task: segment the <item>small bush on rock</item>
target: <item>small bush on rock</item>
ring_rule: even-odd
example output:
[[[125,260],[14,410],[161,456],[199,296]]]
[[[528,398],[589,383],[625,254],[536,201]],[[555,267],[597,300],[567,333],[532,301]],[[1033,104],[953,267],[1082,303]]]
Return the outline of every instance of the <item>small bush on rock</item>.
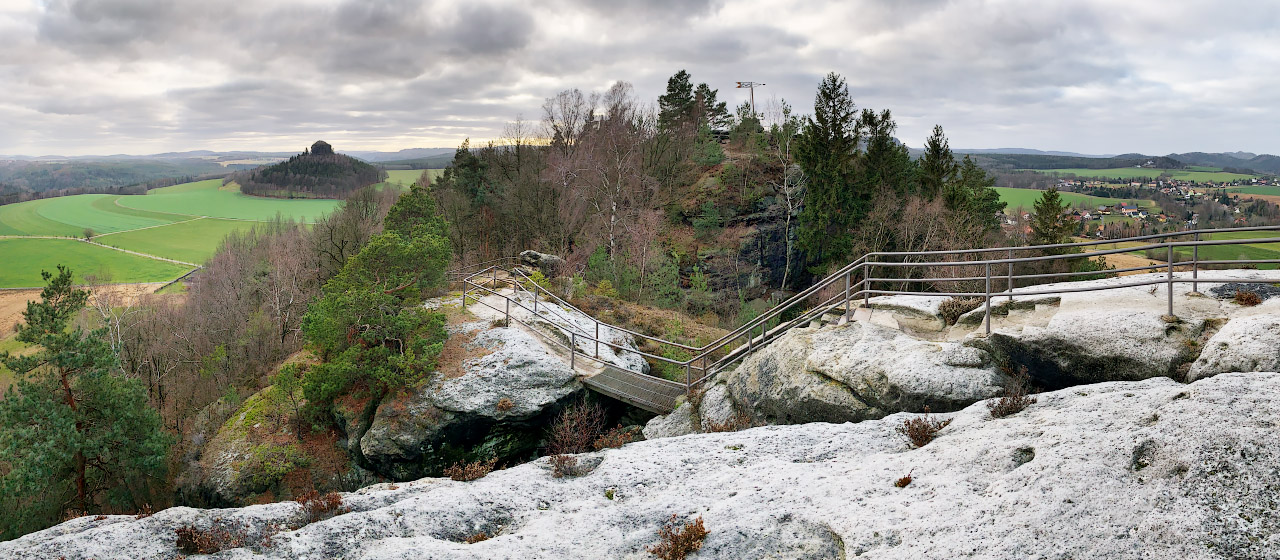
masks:
[[[1000,398],[986,402],[992,418],[1003,418],[1024,410],[1028,406],[1036,402],[1036,398],[1029,395],[1030,387],[1030,377],[1026,366],[1021,366],[1016,373],[1012,374],[1009,382],[1006,386],[1003,394]]]
[[[513,409],[515,405],[510,399],[504,397],[499,400],[496,404],[496,409],[501,412],[509,411]]]
[[[200,529],[194,526],[188,525],[176,529],[176,546],[182,552],[188,554],[212,554],[224,550],[243,547],[245,543],[244,535],[239,532],[234,532],[216,527],[212,527],[208,529]]]
[[[709,433],[730,432],[735,432],[754,426],[750,416],[742,413],[737,413],[732,417],[723,422],[709,422],[706,427],[705,431]]]
[[[672,514],[670,520],[657,532],[661,543],[647,548],[648,552],[663,560],[683,560],[690,554],[700,549],[707,534],[701,517],[696,518],[693,522],[685,523],[682,527],[676,515]]]
[[[481,531],[467,537],[464,542],[467,544],[473,544],[487,540],[490,538],[485,532]]]
[[[984,298],[970,298],[952,297],[942,302],[939,308],[939,313],[945,321],[947,325],[955,325],[961,316],[977,308],[983,304]]]
[[[894,486],[899,488],[903,488],[909,485],[913,480],[912,474],[908,472],[908,474],[900,478],[895,481]]]
[[[597,450],[608,448],[617,448],[633,441],[634,437],[632,431],[625,429],[620,424],[597,438],[592,446]]]
[[[556,478],[570,477],[579,475],[578,463],[577,458],[571,455],[555,455],[550,457],[550,463],[552,467],[552,476]]]
[[[1246,290],[1238,290],[1234,296],[1234,303],[1242,306],[1249,307],[1256,306],[1262,303],[1262,299],[1257,292]]]
[[[444,475],[456,481],[472,481],[483,477],[493,471],[498,458],[492,458],[486,461],[477,461],[470,463],[456,463],[447,468],[443,471]]]
[[[924,414],[918,417],[905,420],[902,425],[898,427],[896,431],[906,437],[913,447],[919,448],[931,442],[935,437],[937,432],[950,424],[951,420],[938,420],[932,417],[928,407],[925,407]]]
[[[347,511],[343,506],[342,496],[336,492],[331,492],[321,495],[314,489],[295,499],[306,515],[309,523],[314,523],[324,519],[338,515]]]
[[[605,411],[599,404],[582,402],[563,410],[549,432],[547,446],[547,452],[552,455],[580,453],[592,450],[592,444],[604,433]]]

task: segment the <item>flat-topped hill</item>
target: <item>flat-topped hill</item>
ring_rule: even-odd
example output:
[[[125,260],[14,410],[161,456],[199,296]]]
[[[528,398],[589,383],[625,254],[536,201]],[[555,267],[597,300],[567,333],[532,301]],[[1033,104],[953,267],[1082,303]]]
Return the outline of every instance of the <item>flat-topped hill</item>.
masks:
[[[309,149],[282,162],[236,173],[228,177],[226,181],[239,183],[242,193],[251,195],[290,198],[342,198],[349,193],[369,185],[381,182],[386,179],[386,173],[380,169],[350,156],[336,153],[328,142],[317,141]]]

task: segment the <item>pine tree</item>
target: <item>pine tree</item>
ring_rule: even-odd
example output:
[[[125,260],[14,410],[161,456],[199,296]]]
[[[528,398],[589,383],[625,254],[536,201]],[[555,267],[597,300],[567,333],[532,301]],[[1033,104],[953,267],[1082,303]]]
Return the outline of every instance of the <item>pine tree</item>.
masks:
[[[103,331],[84,332],[81,328],[69,328],[72,319],[84,308],[89,292],[73,288],[71,271],[60,265],[56,276],[44,271],[45,286],[40,302],[29,302],[17,332],[16,339],[40,349],[27,357],[1,353],[0,359],[19,379],[0,402],[0,480],[0,539],[8,539],[58,523],[67,514],[139,510],[146,503],[151,484],[164,479],[170,437],[163,431],[159,415],[147,405],[145,388],[136,380],[119,376],[117,362]]]
[[[855,221],[867,211],[870,197],[855,190],[854,171],[859,139],[854,105],[844,79],[836,73],[830,73],[823,80],[816,95],[814,116],[806,120],[804,131],[797,142],[796,161],[808,179],[808,189],[804,206],[797,219],[797,244],[817,273],[826,264],[847,257],[853,243],[851,228]]]
[[[726,129],[733,124],[733,118],[727,107],[727,102],[717,100],[718,90],[712,89],[705,83],[700,83],[695,90],[695,98],[701,102],[703,109],[703,124],[713,129],[720,130]]]
[[[998,214],[1006,207],[1007,203],[1000,201],[999,193],[994,189],[995,177],[988,174],[966,155],[954,178],[943,186],[944,201],[949,209],[962,213],[967,219],[980,224],[988,231],[996,231],[1000,225]]]
[[[869,199],[882,192],[889,192],[899,197],[905,197],[913,190],[917,181],[917,165],[911,159],[907,148],[896,140],[893,135],[896,130],[896,125],[889,110],[885,110],[878,114],[866,108],[858,119],[858,128],[866,136],[867,146],[858,169],[858,192]]]
[[[680,70],[668,80],[666,93],[658,97],[659,107],[659,127],[664,130],[671,130],[682,126],[687,123],[694,110],[695,100],[689,73],[684,70]]]
[[[933,198],[943,193],[944,186],[953,181],[959,169],[947,140],[940,125],[935,125],[932,135],[926,140],[925,151],[919,162],[921,173],[920,179],[921,187],[921,194],[927,198]]]
[[[1032,231],[1031,244],[1036,245],[1042,245],[1057,244],[1069,242],[1071,234],[1076,227],[1065,214],[1069,206],[1063,201],[1056,188],[1051,188],[1045,191],[1034,204],[1031,226]]]

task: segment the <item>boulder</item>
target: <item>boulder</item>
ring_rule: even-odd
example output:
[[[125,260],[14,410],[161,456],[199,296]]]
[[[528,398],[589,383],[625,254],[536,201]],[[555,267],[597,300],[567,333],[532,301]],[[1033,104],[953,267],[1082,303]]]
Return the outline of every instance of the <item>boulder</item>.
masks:
[[[963,347],[958,342],[931,342],[918,340],[898,330],[855,321],[844,325],[795,329],[744,360],[735,370],[720,374],[729,398],[758,422],[774,423],[837,422],[869,420],[904,411],[920,411],[927,407],[934,411],[953,411],[1001,392],[1004,381],[984,349]]]
[[[1197,340],[1206,322],[1202,319],[1189,319],[1185,322],[1167,323],[1159,312],[1127,309],[1092,308],[1058,312],[1042,327],[1028,325],[1015,332],[995,332],[986,339],[972,339],[971,344],[988,349],[991,353],[1027,367],[1035,385],[1049,389],[1056,389],[1082,384],[1122,380],[1137,380],[1163,376],[1182,378],[1178,368],[1194,360]]]
[[[385,399],[376,408],[365,429],[356,438],[361,456],[372,470],[395,480],[408,480],[438,474],[453,463],[495,457],[504,464],[525,460],[534,454],[555,414],[579,397],[583,389],[573,370],[532,335],[518,328],[490,328],[487,323],[470,323],[456,330],[477,333],[466,349],[480,356],[464,360],[459,376],[438,375],[422,385]]]
[[[524,250],[519,255],[519,262],[524,265],[539,269],[547,278],[554,278],[560,275],[567,263],[564,259],[558,256],[539,252],[531,250]]]
[[[651,558],[646,548],[658,543],[658,529],[674,515],[682,522],[701,517],[707,533],[697,558],[978,558],[1005,560],[1032,558],[1194,559],[1275,558],[1280,547],[1280,447],[1275,446],[1275,418],[1262,412],[1280,409],[1280,373],[1223,374],[1186,385],[1165,378],[1100,384],[1038,395],[1038,402],[1010,417],[994,420],[982,403],[939,417],[952,420],[929,445],[914,450],[896,430],[911,413],[858,423],[760,427],[742,431],[658,439],[579,456],[581,463],[595,468],[581,477],[554,478],[546,458],[469,482],[434,479],[371,487],[341,496],[350,512],[291,530],[302,519],[299,505],[290,502],[223,510],[171,508],[142,519],[131,516],[83,517],[0,545],[0,558],[178,558],[173,531],[182,525],[240,527],[246,537],[241,546],[211,556],[224,559],[273,558]],[[467,537],[483,532],[489,539],[467,545]],[[897,488],[894,482],[909,473],[911,483]],[[282,530],[263,543],[273,524]]]
[[[1269,313],[1232,319],[1207,341],[1199,357],[1192,365],[1188,374],[1188,380],[1194,380],[1229,372],[1280,371],[1280,316]]]

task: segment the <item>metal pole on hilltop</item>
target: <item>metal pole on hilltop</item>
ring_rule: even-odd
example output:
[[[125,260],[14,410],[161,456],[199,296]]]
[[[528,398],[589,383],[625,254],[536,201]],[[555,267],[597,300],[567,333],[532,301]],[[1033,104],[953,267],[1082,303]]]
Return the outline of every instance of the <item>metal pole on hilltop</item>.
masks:
[[[767,85],[763,83],[750,81],[738,81],[736,87],[737,89],[746,88],[750,90],[750,100],[752,111],[752,117],[758,119],[754,101],[754,87]]]

